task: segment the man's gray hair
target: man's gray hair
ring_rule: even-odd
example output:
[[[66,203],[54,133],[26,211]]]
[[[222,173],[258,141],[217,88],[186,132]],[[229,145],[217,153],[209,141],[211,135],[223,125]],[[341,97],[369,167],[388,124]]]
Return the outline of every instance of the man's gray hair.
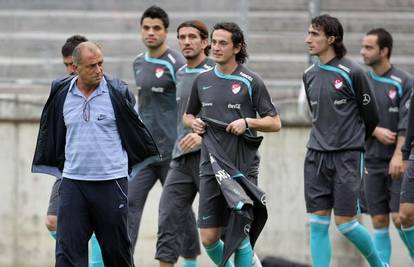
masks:
[[[93,42],[87,41],[88,42],[83,42],[77,45],[74,49],[72,55],[72,57],[74,65],[79,66],[80,64],[81,59],[81,55],[82,49],[87,49],[91,52],[94,53],[101,49],[99,45]]]

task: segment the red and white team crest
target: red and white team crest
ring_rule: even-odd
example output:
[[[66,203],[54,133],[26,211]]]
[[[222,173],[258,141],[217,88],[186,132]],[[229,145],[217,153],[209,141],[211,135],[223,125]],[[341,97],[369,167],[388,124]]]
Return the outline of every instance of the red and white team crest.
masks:
[[[340,89],[343,85],[343,81],[340,79],[336,79],[334,82],[334,86],[336,89]]]
[[[155,74],[157,78],[163,77],[162,76],[164,73],[164,69],[161,67],[157,67],[155,70]]]
[[[389,90],[388,95],[390,99],[394,99],[396,97],[397,93],[397,91],[395,87],[393,87]]]
[[[233,83],[232,86],[232,91],[235,95],[236,94],[240,91],[241,87],[240,84],[236,83]]]

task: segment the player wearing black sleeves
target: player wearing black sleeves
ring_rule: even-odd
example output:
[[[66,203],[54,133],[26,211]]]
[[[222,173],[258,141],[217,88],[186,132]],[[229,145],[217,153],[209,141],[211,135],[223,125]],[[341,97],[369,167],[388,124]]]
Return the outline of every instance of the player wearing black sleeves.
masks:
[[[313,19],[309,27],[306,39],[310,54],[318,57],[318,61],[307,69],[303,76],[303,80],[312,116],[312,128],[310,134],[304,168],[305,186],[305,196],[307,212],[310,213],[310,242],[312,262],[314,267],[328,267],[330,263],[331,249],[328,231],[332,209],[335,214],[335,221],[339,231],[358,248],[372,267],[383,267],[388,265],[382,262],[367,230],[355,218],[358,208],[358,199],[362,170],[364,145],[366,136],[370,136],[378,123],[378,116],[375,99],[366,76],[361,67],[352,61],[344,57],[346,49],[343,43],[343,29],[338,19],[327,15],[323,15]]]
[[[361,52],[364,62],[373,69],[367,74],[373,86],[379,112],[379,123],[372,135],[368,139],[366,145],[365,164],[368,173],[364,177],[364,190],[367,203],[368,212],[371,216],[374,228],[374,243],[383,261],[389,263],[391,255],[391,242],[388,229],[390,215],[403,241],[405,241],[398,216],[402,170],[403,165],[401,147],[405,139],[408,110],[408,103],[414,78],[408,73],[390,64],[393,42],[391,34],[383,28],[377,28],[369,31],[363,39]]]
[[[206,125],[197,115],[223,122],[228,125],[225,132],[217,132],[217,140],[232,161],[237,156],[228,152],[233,150],[229,141],[230,135],[242,136],[248,127],[254,136],[257,131],[278,131],[281,126],[280,119],[263,82],[260,77],[242,65],[247,57],[246,47],[242,30],[234,23],[218,23],[212,28],[211,41],[213,59],[216,63],[214,69],[202,73],[195,79],[188,105],[185,123],[191,127],[195,133],[204,134]],[[223,255],[223,243],[220,239],[222,227],[226,226],[227,222],[226,217],[228,213],[227,205],[214,175],[205,145],[202,142],[200,166],[200,197],[198,223],[201,234],[202,242],[209,256],[217,265],[221,262]],[[235,266],[252,266],[252,249],[249,239],[244,239],[235,252]],[[240,163],[247,166],[237,166],[249,180],[257,183],[259,158],[256,154],[254,162]],[[232,266],[229,262],[225,266]]]

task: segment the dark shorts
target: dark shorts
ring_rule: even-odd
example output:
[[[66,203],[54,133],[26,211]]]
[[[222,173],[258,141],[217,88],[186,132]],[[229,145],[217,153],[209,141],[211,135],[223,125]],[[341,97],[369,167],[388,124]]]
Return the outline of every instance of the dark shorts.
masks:
[[[401,184],[401,179],[393,180],[388,173],[389,165],[389,161],[382,161],[366,160],[365,165],[367,173],[364,177],[364,190],[367,210],[368,214],[372,215],[387,214],[391,212],[399,212],[399,203]]]
[[[414,161],[410,160],[408,168],[405,173],[403,177],[403,179],[401,187],[400,199],[400,203],[414,203]]]
[[[228,221],[230,209],[229,209],[226,201],[221,191],[218,183],[214,175],[207,176],[200,176],[199,204],[198,221],[197,223],[199,228],[212,228],[225,227]],[[257,176],[248,176],[248,179],[252,182],[257,185]]]
[[[355,216],[358,212],[358,206],[361,182],[361,173],[363,168],[362,163],[362,153],[358,151],[320,152],[309,149],[306,155],[304,167],[305,193],[306,208],[308,213],[312,213],[317,211],[333,209],[335,214],[341,216]]]
[[[53,185],[52,190],[50,196],[49,203],[47,211],[47,215],[50,215],[57,216],[58,204],[59,196],[58,191],[61,184],[62,179],[56,179]]]

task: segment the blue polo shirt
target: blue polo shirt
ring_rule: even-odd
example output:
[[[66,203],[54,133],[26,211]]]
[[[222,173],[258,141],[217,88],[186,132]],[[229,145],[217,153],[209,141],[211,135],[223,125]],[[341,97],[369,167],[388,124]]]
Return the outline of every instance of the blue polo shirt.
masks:
[[[76,84],[77,76],[71,82],[67,96],[63,108],[64,121],[67,128],[65,152],[65,160],[63,172],[63,177],[78,180],[109,180],[128,176],[128,159],[126,151],[123,149],[116,123],[115,116],[108,89],[105,79],[103,79],[97,89],[87,98],[81,93]]]

